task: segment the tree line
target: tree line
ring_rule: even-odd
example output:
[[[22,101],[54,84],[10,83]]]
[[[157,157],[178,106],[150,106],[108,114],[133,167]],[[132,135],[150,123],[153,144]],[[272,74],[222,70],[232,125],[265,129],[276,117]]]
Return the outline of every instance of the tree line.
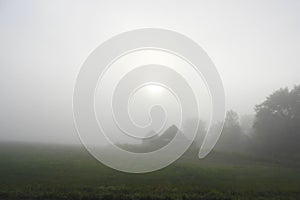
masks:
[[[299,154],[300,150],[300,85],[299,85],[290,90],[287,88],[282,88],[269,95],[264,102],[255,106],[255,114],[253,117],[249,116],[244,116],[240,119],[238,115],[235,111],[231,110],[227,112],[223,130],[218,142],[214,148],[219,151],[255,154],[262,154],[278,156],[295,156]]]

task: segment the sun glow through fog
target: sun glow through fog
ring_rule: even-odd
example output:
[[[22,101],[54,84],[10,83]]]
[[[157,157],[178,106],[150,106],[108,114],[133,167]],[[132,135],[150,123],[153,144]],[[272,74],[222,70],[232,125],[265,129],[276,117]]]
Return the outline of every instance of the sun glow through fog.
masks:
[[[154,95],[160,95],[164,89],[162,86],[156,85],[149,85],[148,84],[147,89],[149,92],[149,94]]]

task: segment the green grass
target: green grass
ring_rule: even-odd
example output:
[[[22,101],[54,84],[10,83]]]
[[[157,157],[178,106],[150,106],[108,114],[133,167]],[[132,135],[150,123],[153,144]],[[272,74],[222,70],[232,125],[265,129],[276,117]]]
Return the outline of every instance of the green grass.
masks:
[[[105,166],[94,159],[81,147],[63,146],[11,144],[1,144],[0,149],[0,199],[119,199],[143,199],[147,200],[154,199],[300,199],[300,176],[299,163],[292,161],[287,161],[260,159],[238,155],[213,152],[206,158],[199,161],[195,155],[186,155],[168,167],[155,172],[144,174],[129,174],[116,171]]]

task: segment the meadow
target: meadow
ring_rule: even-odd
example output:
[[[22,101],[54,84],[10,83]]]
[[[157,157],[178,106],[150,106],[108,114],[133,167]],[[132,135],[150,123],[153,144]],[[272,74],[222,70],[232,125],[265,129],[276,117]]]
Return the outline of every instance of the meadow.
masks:
[[[212,152],[209,156],[202,160],[197,159],[196,154],[193,150],[171,165],[159,171],[143,174],[129,174],[116,171],[103,165],[90,156],[84,148],[79,146],[65,146],[53,145],[0,143],[0,199],[113,199],[120,200],[141,199],[145,200],[158,199],[240,199],[300,199],[300,164],[296,160],[257,157],[217,152]]]

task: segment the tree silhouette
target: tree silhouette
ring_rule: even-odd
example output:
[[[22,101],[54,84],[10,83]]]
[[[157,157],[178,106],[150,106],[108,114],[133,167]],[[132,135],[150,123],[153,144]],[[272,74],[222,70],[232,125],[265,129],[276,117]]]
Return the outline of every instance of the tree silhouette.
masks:
[[[240,128],[239,118],[238,114],[235,111],[231,110],[227,111],[224,125],[221,136],[220,137],[216,145],[215,149],[220,151],[233,152],[239,152],[244,151],[244,144],[248,137],[244,134],[243,133],[241,127]]]
[[[298,153],[300,148],[299,144],[300,140],[300,85],[294,87],[291,91],[287,88],[277,90],[267,98],[264,102],[260,104],[255,107],[256,115],[254,125],[255,132],[254,137],[259,146],[261,151],[268,153],[277,154],[294,154]]]

